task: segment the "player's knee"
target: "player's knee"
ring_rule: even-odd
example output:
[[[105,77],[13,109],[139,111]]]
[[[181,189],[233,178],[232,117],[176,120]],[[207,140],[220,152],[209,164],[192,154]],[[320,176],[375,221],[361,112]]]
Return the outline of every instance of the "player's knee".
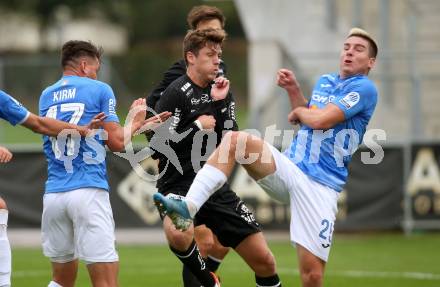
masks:
[[[199,250],[203,257],[205,257],[209,254],[211,254],[210,252],[214,246],[214,240],[211,232],[197,232],[196,230],[195,235],[195,239],[197,244],[199,248]]]
[[[229,247],[225,247],[223,246],[219,243],[214,243],[211,249],[210,250],[209,255],[219,260],[222,260],[226,256],[230,249]]]
[[[232,157],[235,155],[235,151],[237,147],[238,138],[240,133],[239,131],[230,131],[224,136],[229,138],[226,140],[222,141],[222,144],[227,144],[228,146],[229,156],[233,156]]]
[[[193,240],[194,236],[194,229],[191,227],[187,230],[183,232],[176,229],[169,218],[165,216],[163,223],[164,230],[166,238],[170,245],[171,246],[176,249],[180,251],[185,251],[187,247],[189,247]]]
[[[231,147],[229,151],[231,157],[236,157],[237,160],[240,160],[242,158],[249,158],[250,154],[251,154],[250,149],[249,143],[250,143],[252,139],[252,135],[249,134],[245,132],[239,131],[234,131],[231,135],[231,144],[230,142]]]
[[[322,280],[323,280],[323,276],[322,272],[311,270],[310,271],[301,273],[301,276],[303,283],[304,286],[321,286]]]
[[[264,265],[267,273],[271,275],[275,274],[276,272],[276,262],[274,257],[272,253],[270,252],[269,252],[266,257],[264,261]]]
[[[276,274],[276,263],[275,259],[273,255],[269,250],[265,255],[260,258],[257,265],[254,269],[255,273],[259,276],[264,277],[270,276]]]
[[[0,209],[6,209],[7,211],[7,206],[5,201],[1,198],[0,199]]]
[[[212,240],[203,240],[201,241],[197,241],[197,244],[199,248],[199,250],[203,257],[206,257],[209,253],[210,255],[210,250],[213,248],[214,244]]]
[[[181,247],[186,245],[185,242],[186,244],[185,236],[183,236],[183,234],[176,233],[172,233],[168,238],[170,239],[170,243],[176,247]],[[183,248],[179,248],[177,249],[181,249]]]
[[[180,251],[185,251],[191,244],[192,240],[193,240],[191,235],[185,233],[177,230],[166,233],[167,234],[167,238],[171,246],[176,249]]]
[[[247,145],[249,138],[249,134],[239,131],[233,131],[231,135],[231,147],[229,151],[230,152],[230,156],[234,157],[238,155],[242,156],[247,157],[249,153],[248,150]]]
[[[232,145],[236,148],[239,142],[243,140],[243,139],[247,139],[248,135],[249,136],[246,132],[240,131],[231,131],[231,145]]]

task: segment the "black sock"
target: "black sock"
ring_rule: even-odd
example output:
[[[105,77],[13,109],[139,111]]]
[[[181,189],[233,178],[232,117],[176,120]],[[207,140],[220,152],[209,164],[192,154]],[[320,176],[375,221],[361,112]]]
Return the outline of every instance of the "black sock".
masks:
[[[199,281],[203,286],[207,287],[211,287],[215,285],[214,279],[210,273],[210,269],[206,268],[206,264],[201,256],[198,248],[195,241],[193,241],[187,251],[181,252],[177,250],[170,246],[170,248],[174,254],[178,257],[181,262],[189,268],[192,273]]]
[[[184,287],[200,287],[201,285],[197,278],[193,275],[189,268],[185,265],[183,265],[182,272],[182,277],[184,285]],[[215,272],[217,271],[221,263],[221,260],[209,256],[206,258],[204,258],[206,265],[210,271]]]
[[[209,270],[213,272],[216,272],[219,267],[221,263],[221,260],[219,260],[208,255],[208,258],[205,259],[206,264]]]
[[[259,286],[272,287],[282,287],[281,282],[277,274],[274,275],[269,277],[260,277],[256,275],[255,276],[257,287]]]
[[[193,274],[189,268],[184,264],[183,266],[182,273],[182,277],[184,285],[184,287],[201,287],[201,285],[197,278]]]

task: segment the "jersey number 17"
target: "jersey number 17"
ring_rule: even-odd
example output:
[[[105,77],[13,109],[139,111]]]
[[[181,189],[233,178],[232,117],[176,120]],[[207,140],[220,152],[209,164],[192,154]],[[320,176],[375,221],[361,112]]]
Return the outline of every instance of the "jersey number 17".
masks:
[[[65,103],[60,105],[60,112],[63,113],[68,112],[73,113],[68,123],[74,124],[78,124],[84,112],[84,103]],[[75,143],[74,139],[70,136],[68,136],[66,144],[66,156],[70,156],[74,155],[74,151]],[[56,159],[61,159],[62,152],[57,145],[57,141],[55,137],[49,137],[52,144],[52,149],[54,153]],[[57,119],[58,105],[55,105],[50,107],[46,115],[46,117]]]

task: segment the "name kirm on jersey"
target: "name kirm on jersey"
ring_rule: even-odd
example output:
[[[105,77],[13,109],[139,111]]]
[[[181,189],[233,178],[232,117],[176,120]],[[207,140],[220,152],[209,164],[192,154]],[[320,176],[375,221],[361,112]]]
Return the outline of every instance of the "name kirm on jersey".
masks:
[[[70,99],[74,99],[76,95],[76,88],[71,88],[67,89],[63,89],[58,91],[54,91],[53,94],[53,102],[63,101],[66,100]]]

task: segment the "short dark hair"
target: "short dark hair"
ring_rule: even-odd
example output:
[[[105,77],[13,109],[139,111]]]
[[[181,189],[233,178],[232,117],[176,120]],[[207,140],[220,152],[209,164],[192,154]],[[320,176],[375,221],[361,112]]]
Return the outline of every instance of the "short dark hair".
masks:
[[[192,30],[196,29],[198,24],[202,21],[217,19],[220,21],[222,28],[224,28],[226,20],[226,19],[221,10],[218,8],[214,6],[200,5],[201,6],[196,6],[192,8],[188,14],[187,18],[187,22],[189,26]]]
[[[88,41],[75,40],[71,40],[67,42],[62,46],[61,57],[61,64],[63,68],[70,64],[72,62],[78,59],[78,58],[86,56],[94,58],[96,57],[99,61],[103,53],[103,48],[95,46],[92,42]]]
[[[358,37],[362,38],[368,42],[370,47],[369,52],[369,56],[372,58],[376,58],[378,53],[378,47],[375,40],[373,38],[369,33],[364,30],[360,28],[352,28],[350,31],[348,36],[347,37],[347,38],[355,36]]]
[[[197,56],[199,51],[204,48],[208,44],[218,44],[222,45],[222,44],[226,37],[226,33],[224,30],[212,29],[205,29],[201,30],[189,30],[186,35],[183,42],[183,54],[186,65],[187,63],[186,53],[191,52]]]

